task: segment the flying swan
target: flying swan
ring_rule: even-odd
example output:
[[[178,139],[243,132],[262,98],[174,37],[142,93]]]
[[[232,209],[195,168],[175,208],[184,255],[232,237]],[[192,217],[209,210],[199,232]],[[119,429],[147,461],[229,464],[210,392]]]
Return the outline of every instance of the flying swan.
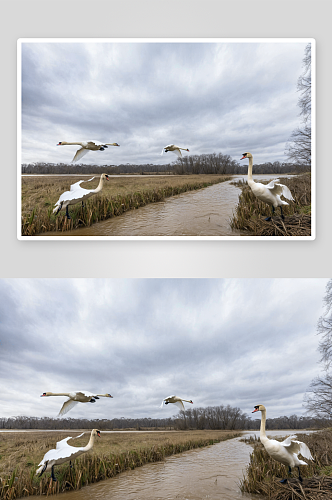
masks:
[[[66,216],[69,220],[71,218],[68,211],[68,206],[76,204],[82,201],[82,206],[84,206],[83,201],[98,193],[102,191],[104,180],[109,180],[109,176],[106,174],[101,174],[100,180],[97,188],[90,190],[81,187],[80,184],[83,182],[88,182],[92,181],[95,177],[92,178],[86,181],[85,180],[81,180],[70,186],[70,191],[63,192],[59,199],[56,203],[53,212],[57,215],[62,209],[66,208]]]
[[[166,398],[162,401],[161,407],[170,403],[173,403],[180,408],[180,410],[186,411],[184,406],[183,401],[186,402],[193,404],[193,401],[191,400],[185,400],[174,395]]]
[[[105,394],[98,394],[96,395],[87,391],[74,391],[76,392],[64,393],[59,393],[45,392],[39,397],[58,396],[65,396],[69,398],[63,405],[58,415],[61,416],[65,414],[69,411],[79,402],[84,403],[88,402],[95,403],[98,398],[103,397],[107,397],[111,398],[114,397],[107,393]]]
[[[94,141],[76,142],[69,142],[63,141],[58,143],[57,146],[70,145],[77,145],[81,146],[81,148],[77,150],[77,151],[72,161],[73,162],[75,162],[82,158],[85,155],[91,150],[95,151],[97,150],[104,151],[109,145],[112,146],[119,146],[119,144],[115,143],[102,143],[98,141],[92,140]]]
[[[36,471],[35,475],[39,474],[39,478],[45,471],[51,470],[51,477],[53,481],[57,481],[54,474],[54,466],[59,465],[67,461],[70,461],[70,466],[72,460],[73,460],[82,454],[92,449],[94,442],[96,436],[100,437],[100,431],[94,428],[91,432],[90,438],[88,444],[84,447],[75,447],[68,445],[67,441],[71,439],[75,439],[81,437],[84,433],[80,434],[80,435],[73,438],[72,437],[68,437],[56,443],[56,448],[50,450],[45,454]]]
[[[181,150],[188,151],[189,153],[189,149],[179,147],[172,144],[167,146],[162,149],[161,155],[163,155],[164,151],[166,154],[169,150],[170,151],[174,153],[179,157],[183,157],[182,156]]]
[[[280,199],[281,195],[290,200],[294,200],[292,196],[291,192],[288,187],[279,183],[279,179],[272,180],[269,184],[265,185],[261,183],[256,183],[252,177],[253,157],[251,153],[247,152],[248,153],[243,153],[241,160],[247,158],[249,159],[248,174],[248,183],[253,193],[257,198],[266,203],[272,206],[272,215],[274,215],[275,209],[280,206],[282,220],[284,217],[282,210],[282,205],[288,205],[288,203]],[[264,219],[269,222],[272,217],[268,217]]]
[[[298,468],[299,475],[299,479],[302,483],[302,478],[300,474],[300,465],[308,465],[305,461],[299,459],[298,456],[300,454],[305,458],[312,460],[314,460],[308,447],[305,443],[296,440],[296,435],[287,437],[284,441],[280,442],[276,440],[267,438],[265,430],[266,418],[266,408],[261,404],[257,404],[253,412],[261,411],[260,440],[267,452],[272,458],[286,466],[288,466],[288,475],[291,476],[291,470],[294,466]],[[283,479],[280,483],[286,483],[288,479]]]

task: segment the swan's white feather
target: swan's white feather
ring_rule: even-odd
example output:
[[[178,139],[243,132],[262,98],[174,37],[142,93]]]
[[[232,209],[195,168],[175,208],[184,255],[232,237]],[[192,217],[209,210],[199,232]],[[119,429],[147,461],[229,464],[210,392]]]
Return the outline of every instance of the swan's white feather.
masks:
[[[83,148],[83,147],[78,150],[77,151],[72,161],[72,162],[76,162],[89,152],[89,149]]]
[[[71,399],[68,399],[63,405],[58,415],[59,416],[61,416],[65,414],[71,410],[72,408],[78,404],[78,401],[75,401]]]

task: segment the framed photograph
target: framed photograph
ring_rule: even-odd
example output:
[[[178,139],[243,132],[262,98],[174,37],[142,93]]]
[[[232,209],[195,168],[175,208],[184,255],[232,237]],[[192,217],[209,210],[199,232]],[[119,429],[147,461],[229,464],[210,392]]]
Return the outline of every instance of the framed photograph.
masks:
[[[18,141],[17,190],[18,206],[17,237],[21,240],[140,239],[247,240],[268,239],[315,240],[315,40],[311,38],[299,39],[224,39],[220,38],[180,39],[59,39],[18,39]]]

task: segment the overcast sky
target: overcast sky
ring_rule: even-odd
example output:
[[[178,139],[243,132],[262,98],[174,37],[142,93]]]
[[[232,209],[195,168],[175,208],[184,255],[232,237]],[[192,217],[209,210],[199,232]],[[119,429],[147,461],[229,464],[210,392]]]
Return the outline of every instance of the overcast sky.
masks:
[[[230,404],[249,414],[257,403],[265,404],[270,417],[303,413],[303,396],[311,381],[320,372],[316,324],[324,311],[322,303],[327,279],[53,279],[2,279],[0,283],[0,351],[1,417],[22,415],[56,417],[66,397],[39,398],[43,392],[67,392],[78,390],[112,394],[114,399],[101,398],[96,404],[79,404],[66,415],[73,418],[168,417],[178,413],[176,405],[159,408],[163,398],[173,394],[193,400],[195,408]]]
[[[297,81],[303,70],[302,62],[306,43],[294,40],[290,42],[232,43],[228,42],[208,43],[148,43],[95,43],[91,41],[71,43],[22,43],[22,162],[70,162],[78,148],[74,146],[55,146],[60,141],[70,142],[92,140],[121,144],[120,148],[110,147],[104,151],[90,152],[81,160],[86,164],[133,164],[150,163],[158,165],[175,161],[177,157],[172,153],[160,156],[163,146],[174,144],[190,150],[188,154],[219,153],[228,154],[238,161],[244,152],[250,151],[254,156],[254,163],[286,161],[285,145],[292,132],[301,122],[299,115]]]

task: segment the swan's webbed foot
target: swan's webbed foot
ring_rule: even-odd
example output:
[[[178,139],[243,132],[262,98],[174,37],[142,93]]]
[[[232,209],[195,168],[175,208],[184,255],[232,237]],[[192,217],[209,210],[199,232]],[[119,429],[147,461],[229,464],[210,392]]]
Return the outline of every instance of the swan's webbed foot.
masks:
[[[96,401],[95,399],[92,399],[88,402],[93,403],[97,402]]]
[[[56,482],[57,480],[54,474],[54,464],[51,469],[51,476],[52,480]]]
[[[165,405],[169,404],[169,402],[165,402]]]

